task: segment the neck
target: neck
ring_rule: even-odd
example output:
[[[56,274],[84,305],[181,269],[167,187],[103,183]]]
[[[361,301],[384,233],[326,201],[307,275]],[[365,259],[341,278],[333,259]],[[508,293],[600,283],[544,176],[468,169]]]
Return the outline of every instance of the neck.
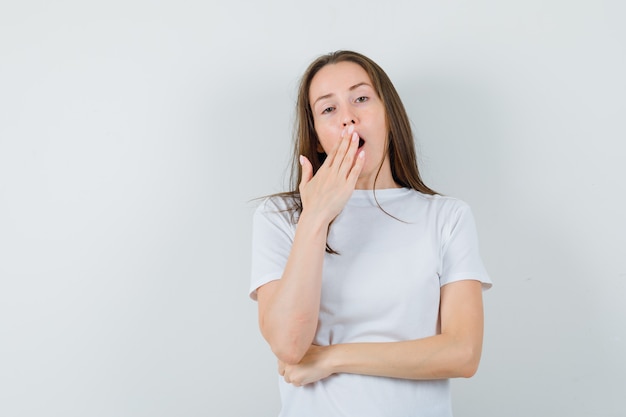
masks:
[[[354,189],[366,190],[377,189],[402,188],[401,186],[394,181],[388,156],[386,156],[378,168],[370,172],[361,172]]]

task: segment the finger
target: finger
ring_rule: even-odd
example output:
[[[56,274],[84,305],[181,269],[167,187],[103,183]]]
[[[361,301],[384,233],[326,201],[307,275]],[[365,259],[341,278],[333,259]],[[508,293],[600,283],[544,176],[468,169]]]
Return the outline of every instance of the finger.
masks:
[[[301,166],[302,170],[301,181],[299,185],[300,188],[307,184],[312,178],[313,174],[313,170],[311,162],[309,161],[307,157],[301,155],[299,159]]]
[[[342,130],[341,137],[329,155],[327,159],[329,167],[336,166],[336,162],[342,160],[348,147],[350,142],[350,138],[354,127],[351,125],[346,132],[345,128]]]
[[[343,158],[339,171],[345,177],[347,177],[350,170],[353,166],[355,157],[358,149],[359,140],[359,136],[357,132],[353,132],[351,136],[349,146]]]
[[[355,186],[362,169],[364,165],[365,159],[365,151],[361,150],[357,155],[354,165],[350,171],[347,178],[349,183],[353,186]]]
[[[284,376],[285,372],[285,364],[281,361],[279,359],[278,364],[278,371],[279,375]]]
[[[292,382],[288,372],[284,372],[283,377],[283,378],[286,383],[290,383]]]
[[[290,374],[289,379],[289,383],[296,387],[298,387],[302,386],[302,384],[301,377],[299,377],[296,375]]]

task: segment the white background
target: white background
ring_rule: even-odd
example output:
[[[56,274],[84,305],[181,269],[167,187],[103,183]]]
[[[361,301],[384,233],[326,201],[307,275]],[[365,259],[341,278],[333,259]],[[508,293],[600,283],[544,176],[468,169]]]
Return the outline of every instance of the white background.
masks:
[[[252,198],[282,190],[289,156],[295,92],[299,76],[314,57],[336,49],[353,49],[369,55],[385,69],[400,92],[415,128],[425,180],[438,191],[464,199],[472,206],[478,225],[483,259],[496,285],[486,295],[486,334],[482,365],[475,378],[453,382],[456,416],[623,416],[626,363],[626,162],[626,39],[624,2],[583,0],[373,1],[120,1],[2,1],[0,9],[0,416],[17,416],[275,416],[279,407],[275,361],[257,329],[255,303],[248,299]]]

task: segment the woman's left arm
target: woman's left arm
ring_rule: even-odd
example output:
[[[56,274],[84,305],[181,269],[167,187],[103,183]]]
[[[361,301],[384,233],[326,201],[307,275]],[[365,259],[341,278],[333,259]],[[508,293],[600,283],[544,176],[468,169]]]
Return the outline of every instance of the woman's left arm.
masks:
[[[440,316],[441,324],[441,334],[421,339],[396,342],[339,344],[327,346],[312,346],[302,360],[297,365],[289,365],[279,362],[279,372],[287,382],[299,386],[314,382],[336,373],[347,373],[410,379],[437,379],[473,376],[477,370],[482,350],[483,322],[482,283],[475,280],[463,280],[444,285],[441,289]]]

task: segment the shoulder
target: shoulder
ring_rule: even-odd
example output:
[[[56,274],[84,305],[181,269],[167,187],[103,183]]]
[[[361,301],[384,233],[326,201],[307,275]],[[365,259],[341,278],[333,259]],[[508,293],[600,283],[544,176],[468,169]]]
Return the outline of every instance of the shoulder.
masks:
[[[294,194],[295,195],[287,194],[276,194],[265,197],[257,199],[260,201],[255,211],[263,213],[264,212],[272,212],[289,210],[293,208],[299,201],[299,196]]]
[[[431,195],[422,193],[416,190],[410,190],[410,198],[413,199],[416,203],[424,206],[438,214],[445,215],[457,215],[471,211],[470,206],[464,201],[454,197],[437,194]]]
[[[421,218],[437,231],[443,242],[448,240],[455,230],[474,228],[474,219],[472,211],[469,205],[464,201],[454,197],[437,194],[433,195],[425,194],[412,190],[412,198],[416,204],[414,211],[417,216]]]
[[[276,221],[282,221],[294,224],[297,222],[297,215],[299,211],[299,195],[293,194],[277,194],[262,198],[254,213],[254,219],[265,218],[272,218]]]

